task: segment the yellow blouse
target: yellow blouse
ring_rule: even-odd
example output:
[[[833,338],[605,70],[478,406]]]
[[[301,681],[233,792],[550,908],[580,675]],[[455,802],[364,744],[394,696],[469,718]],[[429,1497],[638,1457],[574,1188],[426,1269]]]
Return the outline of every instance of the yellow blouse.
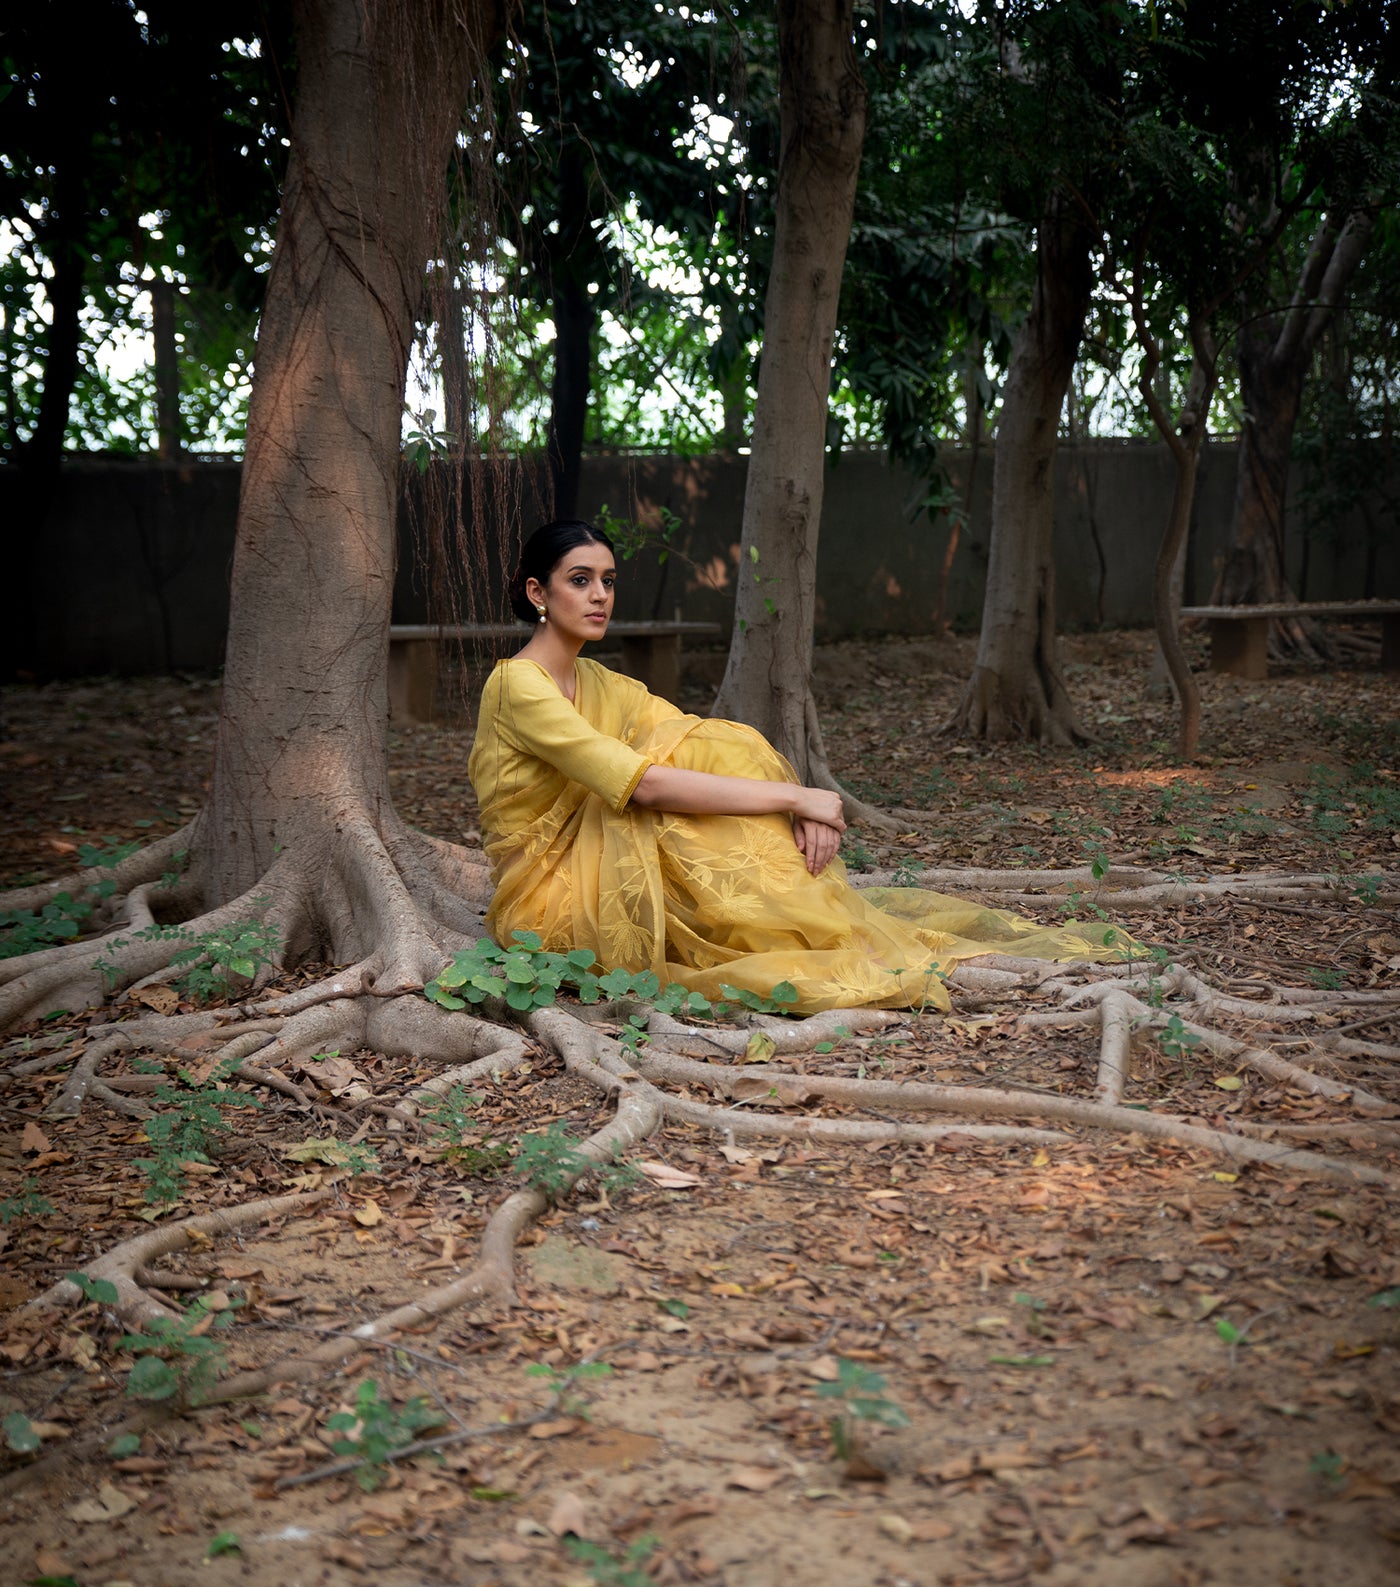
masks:
[[[517,657],[496,666],[483,691],[469,774],[480,804],[483,838],[496,889],[486,922],[496,940],[507,943],[515,930],[535,931],[552,952],[588,947],[606,967],[654,971],[663,984],[677,982],[716,1001],[726,985],[767,995],[783,980],[798,988],[797,1013],[854,1005],[949,1007],[941,976],[953,962],[989,951],[1058,960],[1123,958],[1135,945],[1121,930],[1073,922],[1048,929],[1014,915],[918,888],[853,890],[838,859],[817,878],[808,873],[787,816],[684,815],[634,808],[629,800],[648,765],[661,764],[726,775],[796,782],[792,768],[759,734],[744,725],[686,715],[636,682],[580,657],[573,704],[539,663]]]

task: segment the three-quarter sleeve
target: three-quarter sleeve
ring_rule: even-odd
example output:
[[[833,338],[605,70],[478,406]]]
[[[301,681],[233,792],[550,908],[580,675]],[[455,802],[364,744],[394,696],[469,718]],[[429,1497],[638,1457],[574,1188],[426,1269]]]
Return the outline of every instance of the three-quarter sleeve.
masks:
[[[544,670],[530,662],[499,666],[492,680],[500,688],[495,715],[496,732],[515,749],[546,762],[565,777],[588,788],[617,812],[623,810],[652,761],[620,740],[592,727],[560,692]]]

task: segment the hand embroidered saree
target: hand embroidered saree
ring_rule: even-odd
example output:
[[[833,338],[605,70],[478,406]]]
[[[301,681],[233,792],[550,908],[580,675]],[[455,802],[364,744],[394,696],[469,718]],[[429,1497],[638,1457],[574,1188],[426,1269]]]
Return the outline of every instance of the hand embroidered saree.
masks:
[[[519,658],[499,663],[484,686],[469,774],[479,800],[483,838],[496,889],[486,922],[495,940],[508,944],[515,930],[536,932],[550,951],[590,948],[604,967],[654,971],[663,985],[676,982],[717,1002],[725,985],[767,995],[784,980],[797,988],[796,1013],[851,1006],[949,1008],[941,974],[956,961],[990,952],[1061,961],[1119,959],[1134,946],[1127,934],[1097,923],[1042,927],[1012,914],[919,888],[852,889],[839,858],[813,878],[796,846],[789,817],[674,814],[632,807],[630,798],[647,767],[654,764],[741,777],[796,782],[794,771],[756,731],[740,724],[686,715],[630,679],[580,657],[575,702],[569,702],[542,666]]]

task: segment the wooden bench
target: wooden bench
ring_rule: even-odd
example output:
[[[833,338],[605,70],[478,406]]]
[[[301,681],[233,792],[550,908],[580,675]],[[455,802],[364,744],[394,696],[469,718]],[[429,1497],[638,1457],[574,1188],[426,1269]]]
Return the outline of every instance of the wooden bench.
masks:
[[[1209,624],[1211,671],[1257,680],[1267,677],[1268,662],[1267,647],[1270,620],[1294,617],[1378,620],[1382,626],[1381,667],[1387,670],[1400,670],[1400,601],[1373,600],[1369,601],[1307,602],[1249,605],[1182,607],[1181,618],[1204,618]]]
[[[445,640],[478,647],[501,641],[515,641],[518,648],[530,638],[530,629],[522,623],[498,624],[428,625],[396,625],[390,628],[388,680],[391,715],[395,721],[429,721],[433,718],[437,687],[440,646]],[[601,644],[620,640],[623,672],[643,682],[652,693],[674,702],[679,692],[680,648],[682,636],[716,638],[722,633],[719,623],[674,621],[612,622]]]

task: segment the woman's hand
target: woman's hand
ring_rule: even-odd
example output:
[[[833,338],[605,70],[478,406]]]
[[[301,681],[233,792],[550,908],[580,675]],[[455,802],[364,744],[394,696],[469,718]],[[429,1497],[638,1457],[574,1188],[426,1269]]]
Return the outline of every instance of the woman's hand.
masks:
[[[824,789],[801,787],[796,790],[796,798],[793,810],[794,823],[806,822],[817,823],[833,828],[838,836],[846,830],[841,794]]]
[[[840,833],[835,827],[821,821],[798,818],[794,820],[794,835],[797,847],[806,859],[807,867],[813,876],[819,875],[836,855],[840,839]]]

